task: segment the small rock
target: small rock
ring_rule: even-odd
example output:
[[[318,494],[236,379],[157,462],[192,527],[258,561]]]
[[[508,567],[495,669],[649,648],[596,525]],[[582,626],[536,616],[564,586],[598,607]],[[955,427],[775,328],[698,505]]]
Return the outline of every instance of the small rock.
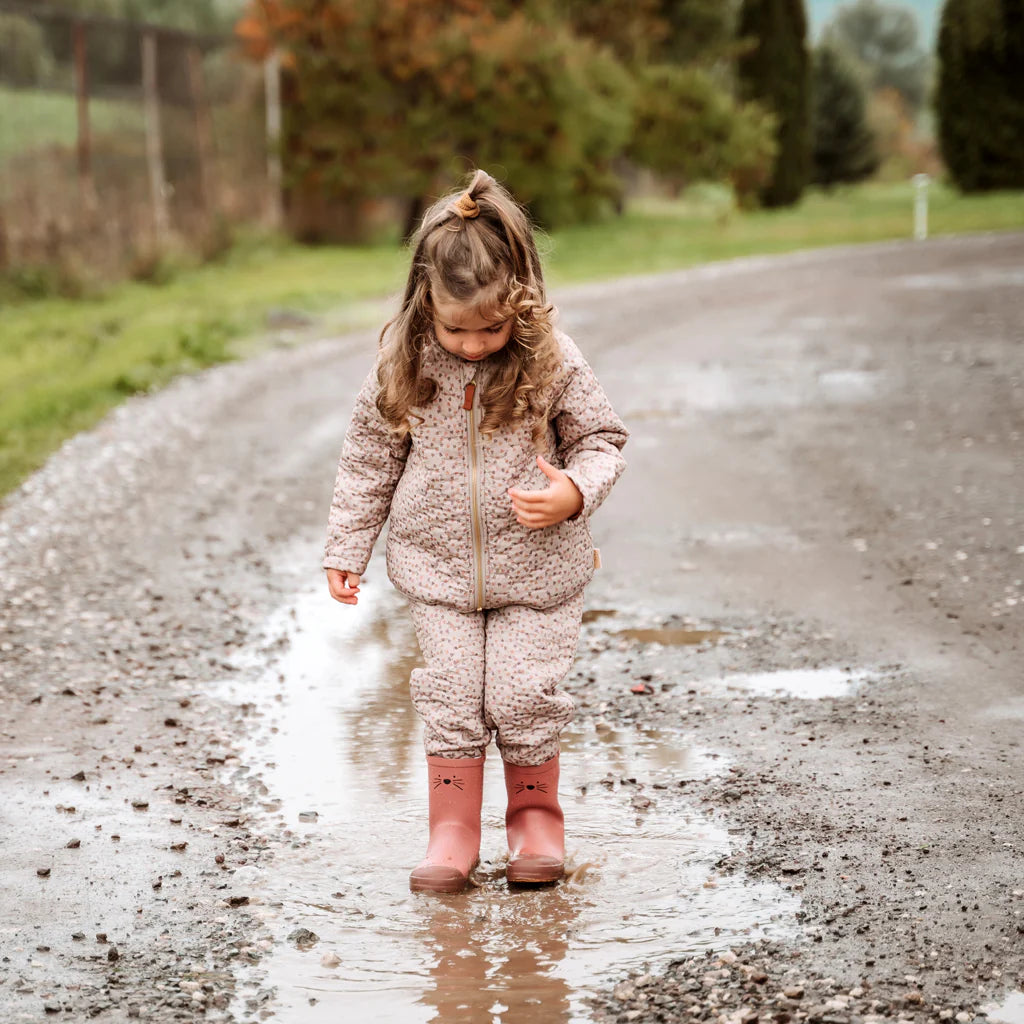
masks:
[[[38,876],[43,877],[49,877],[51,873],[51,867],[39,867],[36,872]]]
[[[790,987],[783,990],[783,995],[787,998],[794,1000],[799,1000],[803,998],[804,994],[804,988],[796,986],[798,987]]]
[[[329,968],[333,968],[339,966],[341,963],[341,959],[335,952],[326,952],[321,958],[321,966]]]
[[[79,931],[72,934],[72,939],[76,941],[84,941],[85,937],[85,934]]]
[[[68,841],[65,848],[72,849],[76,849],[80,848],[81,844],[81,839],[75,838]]]
[[[635,994],[635,988],[631,982],[622,982],[613,989],[613,995],[615,999],[621,1002],[628,1002]]]
[[[187,841],[179,841],[181,842],[174,843],[170,845],[170,850],[177,852],[182,852],[186,849],[188,845]]]
[[[69,778],[75,781],[85,781],[86,776],[84,770],[80,770]]]
[[[52,1001],[48,1001],[44,1003],[44,1012],[48,1014],[55,1014],[61,1012],[61,1007],[59,1003]]]
[[[112,962],[116,962],[119,958],[120,955],[118,951],[116,946],[111,946],[107,953],[107,957],[108,961]]]
[[[300,927],[294,930],[289,934],[288,939],[293,942],[301,949],[309,949],[319,941],[319,936],[315,933],[308,929]]]
[[[235,895],[227,898],[228,905],[233,908],[248,905],[250,897],[246,895]]]
[[[298,820],[305,823],[315,823],[318,819],[318,811],[304,811],[299,813]]]
[[[149,805],[148,800],[139,798],[131,800],[131,806],[135,809],[139,810],[148,809]]]
[[[923,1002],[922,994],[917,991],[910,991],[904,997],[904,1001],[909,1004],[919,1004]]]

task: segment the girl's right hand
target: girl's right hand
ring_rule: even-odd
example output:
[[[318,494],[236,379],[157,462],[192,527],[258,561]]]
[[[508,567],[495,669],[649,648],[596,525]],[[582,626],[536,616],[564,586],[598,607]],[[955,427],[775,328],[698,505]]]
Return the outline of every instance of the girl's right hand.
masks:
[[[332,569],[326,569],[330,593],[332,598],[341,603],[353,605],[358,603],[359,582],[361,578],[359,574],[342,570]]]

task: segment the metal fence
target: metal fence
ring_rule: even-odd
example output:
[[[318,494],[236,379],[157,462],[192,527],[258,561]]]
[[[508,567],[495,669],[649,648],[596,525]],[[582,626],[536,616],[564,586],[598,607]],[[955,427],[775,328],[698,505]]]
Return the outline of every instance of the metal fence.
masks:
[[[266,70],[243,57],[229,38],[204,36],[109,18],[81,17],[11,0],[0,0],[0,272],[41,266],[84,270],[107,277],[144,272],[147,262],[176,245],[197,248],[218,246],[229,224],[279,217],[279,186],[273,160],[268,168]]]

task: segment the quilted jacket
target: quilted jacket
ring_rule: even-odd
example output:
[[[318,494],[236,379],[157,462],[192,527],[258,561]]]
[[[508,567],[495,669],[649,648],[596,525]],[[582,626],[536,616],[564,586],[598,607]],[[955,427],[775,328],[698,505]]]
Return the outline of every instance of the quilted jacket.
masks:
[[[450,353],[434,340],[425,350],[422,372],[438,383],[438,393],[428,405],[413,411],[424,420],[400,443],[376,410],[377,366],[373,367],[360,390],[342,450],[330,512],[324,567],[363,574],[382,525],[390,518],[386,549],[388,574],[395,587],[412,599],[468,611],[518,604],[548,608],[578,593],[592,577],[597,560],[587,523],[626,465],[620,452],[629,434],[576,345],[567,335],[555,332],[564,357],[542,454],[551,464],[563,469],[584,496],[581,514],[553,526],[534,530],[518,523],[507,490],[542,490],[550,483],[538,467],[529,422],[502,427],[486,439],[479,431],[482,414],[479,398],[495,357],[472,363]]]

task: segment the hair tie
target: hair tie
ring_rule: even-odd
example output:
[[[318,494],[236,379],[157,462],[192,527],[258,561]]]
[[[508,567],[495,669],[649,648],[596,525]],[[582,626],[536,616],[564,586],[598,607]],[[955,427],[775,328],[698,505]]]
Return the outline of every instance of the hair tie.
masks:
[[[453,210],[464,220],[478,217],[480,210],[478,203],[473,199],[469,191],[461,195],[453,204]]]

